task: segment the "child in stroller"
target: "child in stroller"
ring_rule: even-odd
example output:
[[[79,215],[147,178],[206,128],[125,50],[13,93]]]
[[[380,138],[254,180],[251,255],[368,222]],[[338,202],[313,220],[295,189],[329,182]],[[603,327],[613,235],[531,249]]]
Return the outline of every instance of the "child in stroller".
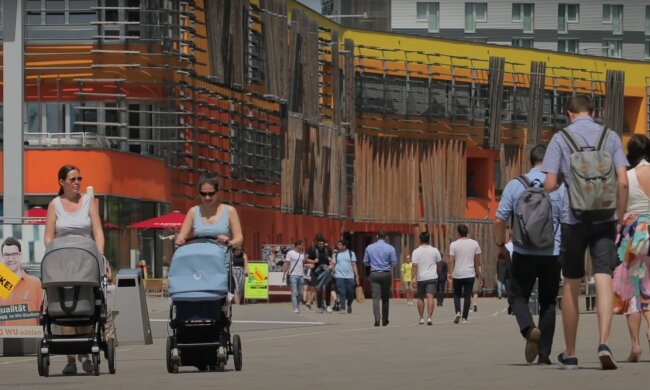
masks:
[[[115,373],[115,347],[112,339],[106,338],[106,322],[107,316],[106,293],[107,282],[105,260],[98,252],[95,242],[87,237],[72,235],[54,239],[47,248],[41,264],[41,283],[44,290],[41,312],[40,322],[43,327],[43,338],[37,351],[37,364],[39,375],[48,377],[49,373],[50,356],[56,354],[92,354],[93,374],[99,376],[100,351],[103,351],[111,374]],[[75,334],[58,333],[55,327],[76,328]]]
[[[194,366],[203,371],[208,369],[223,371],[229,356],[233,356],[236,371],[240,371],[242,367],[241,341],[239,335],[234,335],[231,340],[230,328],[231,322],[231,273],[230,248],[222,245],[212,238],[196,237],[189,240],[175,251],[168,275],[168,289],[171,300],[169,325],[172,332],[167,340],[166,355],[167,369],[169,373],[177,373],[180,366]]]

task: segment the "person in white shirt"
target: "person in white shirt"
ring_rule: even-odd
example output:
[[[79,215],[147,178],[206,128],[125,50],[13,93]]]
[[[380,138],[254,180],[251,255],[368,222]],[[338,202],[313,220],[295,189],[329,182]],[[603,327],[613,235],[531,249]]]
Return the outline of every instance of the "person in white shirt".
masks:
[[[450,244],[449,274],[448,279],[453,282],[453,296],[456,315],[454,323],[458,324],[462,319],[462,323],[469,323],[468,319],[472,290],[475,278],[480,278],[481,274],[480,261],[480,256],[481,250],[478,242],[467,237],[469,230],[466,225],[462,224],[457,227],[460,238]],[[460,308],[460,300],[462,294],[464,301],[462,314]]]
[[[287,279],[291,289],[291,298],[294,314],[300,314],[299,304],[303,301],[302,291],[303,293],[304,275],[304,259],[305,259],[302,239],[298,240],[294,243],[295,247],[287,253],[283,267],[284,274],[283,279],[285,282]]]
[[[412,252],[412,284],[417,287],[417,306],[420,317],[419,324],[424,324],[424,298],[427,297],[427,306],[428,312],[427,325],[432,325],[432,318],[434,310],[434,295],[438,281],[437,268],[437,262],[441,260],[441,256],[438,250],[434,247],[430,245],[430,234],[427,232],[422,232],[419,237],[421,245]]]

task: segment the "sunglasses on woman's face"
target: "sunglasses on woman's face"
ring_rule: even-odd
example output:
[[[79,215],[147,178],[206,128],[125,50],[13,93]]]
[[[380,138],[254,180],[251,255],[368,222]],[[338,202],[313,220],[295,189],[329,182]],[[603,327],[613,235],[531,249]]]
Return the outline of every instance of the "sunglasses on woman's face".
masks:
[[[212,197],[216,195],[217,191],[206,192],[200,191],[199,192],[200,196],[203,197]]]

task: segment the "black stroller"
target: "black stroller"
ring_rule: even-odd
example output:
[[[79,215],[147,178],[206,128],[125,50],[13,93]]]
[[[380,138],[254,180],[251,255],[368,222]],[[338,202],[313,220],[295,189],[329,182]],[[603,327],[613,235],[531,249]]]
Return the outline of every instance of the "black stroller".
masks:
[[[177,249],[174,254],[168,276],[168,289],[171,300],[169,325],[172,334],[167,338],[166,355],[167,369],[169,373],[178,373],[179,366],[194,366],[203,371],[209,370],[224,371],[229,356],[233,356],[235,370],[240,371],[242,367],[241,339],[238,334],[231,337],[230,329],[231,321],[231,307],[229,294],[231,285],[231,271],[230,250],[211,239],[196,237]]]
[[[98,252],[94,241],[86,237],[78,236],[69,236],[55,239],[47,248],[41,264],[41,282],[44,290],[40,320],[44,335],[37,350],[37,363],[39,375],[47,377],[49,373],[50,356],[57,354],[92,354],[93,374],[99,376],[100,352],[103,351],[111,374],[115,374],[115,351],[114,340],[106,338],[106,327],[107,313],[106,296],[107,278],[105,272],[104,258]],[[88,329],[86,333],[78,334],[65,334],[61,332],[54,333],[52,325],[77,328],[76,333],[81,329]]]

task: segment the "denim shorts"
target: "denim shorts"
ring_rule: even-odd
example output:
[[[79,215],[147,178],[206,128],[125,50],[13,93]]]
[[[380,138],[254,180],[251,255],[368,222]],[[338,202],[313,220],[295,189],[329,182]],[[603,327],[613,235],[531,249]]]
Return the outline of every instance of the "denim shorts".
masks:
[[[606,274],[611,275],[618,262],[615,243],[616,227],[615,221],[596,224],[590,223],[579,223],[574,225],[564,224],[561,225],[561,233],[560,260],[563,277],[571,279],[579,279],[584,277],[585,273],[585,257],[586,249],[589,248],[593,272],[595,274]]]

